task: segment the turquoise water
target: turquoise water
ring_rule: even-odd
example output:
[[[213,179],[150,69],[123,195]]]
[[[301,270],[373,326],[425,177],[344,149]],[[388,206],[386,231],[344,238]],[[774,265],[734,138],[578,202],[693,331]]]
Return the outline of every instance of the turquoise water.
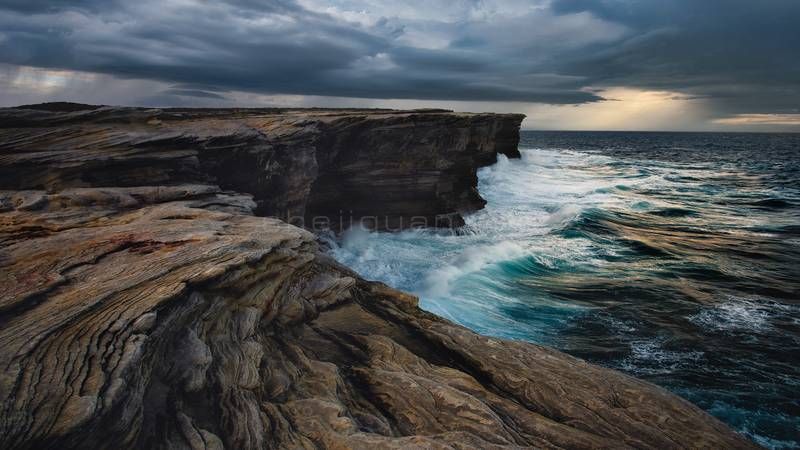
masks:
[[[351,229],[332,247],[333,255],[363,275],[418,294],[423,308],[482,333],[550,345],[569,353],[659,384],[689,399],[760,444],[772,448],[797,448],[800,422],[800,135],[633,133],[538,133],[523,133],[520,160],[500,157],[497,164],[479,170],[479,190],[488,203],[485,209],[469,216],[464,234],[419,229],[393,234]]]

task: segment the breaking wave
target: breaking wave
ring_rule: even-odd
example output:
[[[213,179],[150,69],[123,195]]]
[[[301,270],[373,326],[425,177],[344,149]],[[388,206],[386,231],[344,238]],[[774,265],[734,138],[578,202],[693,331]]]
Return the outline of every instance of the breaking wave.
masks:
[[[800,428],[800,233],[800,180],[787,178],[786,170],[796,174],[798,141],[775,147],[776,137],[716,135],[537,133],[523,136],[522,158],[514,161],[500,155],[497,164],[479,170],[479,190],[488,203],[485,209],[465,218],[471,232],[462,234],[430,230],[412,230],[391,234],[352,229],[331,244],[334,256],[366,277],[418,294],[423,308],[485,334],[552,345],[574,355],[655,382],[691,400],[761,444],[775,449],[800,445],[794,432]],[[715,139],[714,150],[705,145]]]

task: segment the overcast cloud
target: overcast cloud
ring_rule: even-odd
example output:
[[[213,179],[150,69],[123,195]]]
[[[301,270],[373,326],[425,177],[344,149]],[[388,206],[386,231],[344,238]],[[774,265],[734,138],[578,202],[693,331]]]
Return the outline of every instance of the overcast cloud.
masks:
[[[1,0],[0,11],[0,103],[70,94],[70,100],[111,103],[223,105],[295,98],[302,104],[322,96],[360,105],[386,99],[431,102],[483,102],[514,110],[513,103],[526,111],[539,105],[585,105],[610,102],[609,92],[628,89],[671,93],[676,100],[701,105],[708,123],[733,124],[750,117],[768,118],[772,114],[790,127],[800,104],[800,0],[510,0],[414,0],[402,2],[377,0],[222,0],[83,0],[61,1]],[[107,101],[91,94],[104,91]]]

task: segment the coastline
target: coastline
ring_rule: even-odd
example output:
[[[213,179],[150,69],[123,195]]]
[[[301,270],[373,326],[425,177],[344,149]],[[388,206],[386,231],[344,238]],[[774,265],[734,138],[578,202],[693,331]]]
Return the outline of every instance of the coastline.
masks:
[[[357,221],[370,216],[386,218],[380,229],[412,227],[415,216],[430,226],[460,226],[462,213],[482,208],[483,201],[475,189],[477,168],[494,162],[497,154],[515,156],[522,116],[429,111],[297,110],[149,110],[137,108],[104,108],[72,112],[0,109],[0,177],[4,284],[0,312],[2,439],[4,448],[109,446],[218,448],[415,446],[434,447],[456,442],[475,447],[527,446],[583,448],[632,446],[646,448],[708,447],[749,448],[754,446],[693,405],[657,387],[540,346],[483,337],[419,309],[415,297],[363,279],[320,252],[313,234],[265,215],[301,219],[308,228],[308,218],[333,218],[341,210]]]

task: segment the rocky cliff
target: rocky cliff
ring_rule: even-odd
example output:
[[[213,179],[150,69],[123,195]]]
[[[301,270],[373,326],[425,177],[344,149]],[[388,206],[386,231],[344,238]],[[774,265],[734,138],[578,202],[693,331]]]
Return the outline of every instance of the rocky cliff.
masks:
[[[0,110],[0,328],[0,448],[440,448],[748,448],[752,445],[694,406],[654,386],[539,346],[484,337],[420,310],[414,297],[363,279],[320,253],[312,233],[265,215],[332,218],[346,207],[356,216],[385,217],[390,227],[421,216],[441,225],[483,205],[474,188],[476,166],[491,162],[497,153],[515,155],[520,116],[454,114],[440,111],[396,112],[392,111],[162,110],[80,108],[70,111]]]
[[[436,110],[412,111],[366,110],[285,110],[263,109],[225,110],[150,110],[130,108],[98,108],[86,110],[62,111],[19,109],[0,110],[0,189],[37,189],[52,190],[79,187],[122,187],[192,183],[212,183],[226,189],[252,194],[258,215],[274,216],[310,227],[315,217],[318,227],[342,228],[367,216],[368,227],[398,229],[422,223],[432,226],[461,226],[461,213],[481,208],[484,203],[476,191],[476,167],[494,162],[497,153],[516,156],[522,115],[458,114]]]

